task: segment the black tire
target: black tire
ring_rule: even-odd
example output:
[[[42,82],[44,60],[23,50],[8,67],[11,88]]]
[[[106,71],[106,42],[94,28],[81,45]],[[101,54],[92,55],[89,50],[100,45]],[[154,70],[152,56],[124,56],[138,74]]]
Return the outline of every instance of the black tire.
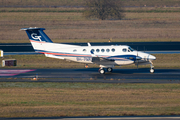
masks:
[[[105,74],[105,70],[104,69],[100,69],[99,72],[101,74]]]
[[[108,73],[109,72],[112,72],[114,70],[111,68],[107,68]]]
[[[154,68],[150,69],[150,73],[154,73],[154,69],[152,69]]]

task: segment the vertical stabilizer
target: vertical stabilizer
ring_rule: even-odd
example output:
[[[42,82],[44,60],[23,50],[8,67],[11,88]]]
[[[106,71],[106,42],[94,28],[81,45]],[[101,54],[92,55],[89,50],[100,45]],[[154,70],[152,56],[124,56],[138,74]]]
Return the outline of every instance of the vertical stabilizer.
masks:
[[[45,28],[39,28],[33,27],[35,28],[31,27],[29,28],[23,28],[20,30],[25,30],[30,40],[34,41],[43,42],[47,42],[52,43],[51,39],[45,34],[43,30],[45,30]]]
[[[51,47],[48,45],[53,43],[49,37],[45,34],[43,30],[45,30],[45,28],[39,28],[33,27],[35,28],[29,27],[31,28],[22,28],[21,30],[27,31],[26,32],[33,47],[35,51],[40,53],[44,53],[50,49]]]

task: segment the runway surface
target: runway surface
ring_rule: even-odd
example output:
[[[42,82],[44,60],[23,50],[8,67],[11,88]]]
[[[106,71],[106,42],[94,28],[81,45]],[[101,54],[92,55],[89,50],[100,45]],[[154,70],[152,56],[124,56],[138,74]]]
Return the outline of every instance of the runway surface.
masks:
[[[111,73],[107,73],[104,75],[99,74],[98,72],[98,68],[90,68],[88,69],[0,69],[0,82],[6,82],[10,81],[15,82],[46,82],[84,82],[105,83],[180,83],[180,69],[155,69],[155,73],[153,74],[149,73],[149,69],[148,68],[138,69],[116,69]],[[180,116],[133,116],[121,117],[123,116],[110,117],[104,116],[106,117],[51,117],[45,118],[41,117],[33,118],[35,117],[29,118],[7,118],[4,120],[14,120],[12,119],[21,120],[30,120],[34,119],[39,120],[48,120],[52,119],[61,120],[110,120],[173,120],[177,119],[176,120],[180,119]],[[34,77],[37,77],[37,80],[33,80]]]
[[[114,69],[112,73],[105,72],[107,73],[102,75],[98,73],[98,68],[89,68],[87,69],[0,69],[0,81],[3,82],[9,81],[18,82],[16,81],[23,82],[31,81],[48,82],[89,82],[110,83],[180,83],[180,69],[155,69],[155,73],[151,74],[148,68],[134,69]],[[38,78],[36,79],[32,80],[34,79],[32,78]]]

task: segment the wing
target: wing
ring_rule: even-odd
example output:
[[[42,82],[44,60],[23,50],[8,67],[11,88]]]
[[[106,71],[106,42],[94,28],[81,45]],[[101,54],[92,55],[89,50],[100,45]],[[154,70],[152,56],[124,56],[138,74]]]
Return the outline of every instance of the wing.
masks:
[[[114,59],[110,59],[102,57],[100,57],[96,55],[95,55],[93,51],[89,51],[91,52],[92,60],[93,63],[98,64],[107,63],[116,61]]]
[[[92,57],[92,62],[96,63],[103,62],[114,62],[115,60],[101,57]]]

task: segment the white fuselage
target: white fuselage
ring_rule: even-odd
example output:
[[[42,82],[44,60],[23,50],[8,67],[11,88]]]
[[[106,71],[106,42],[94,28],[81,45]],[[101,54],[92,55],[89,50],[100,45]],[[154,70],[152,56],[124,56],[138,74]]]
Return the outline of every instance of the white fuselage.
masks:
[[[135,63],[136,65],[137,59],[139,64],[149,64],[150,59],[151,60],[153,60],[157,59],[153,56],[149,54],[142,52],[137,51],[132,49],[131,47],[124,45],[112,46],[114,45],[108,46],[79,46],[75,45],[59,44],[55,43],[39,42],[30,40],[33,46],[36,51],[42,53],[46,55],[46,57],[50,57],[55,58],[64,59],[72,61],[84,63],[88,64],[89,63],[93,63],[101,65],[127,65]],[[93,62],[92,58],[94,57],[111,59],[115,61],[106,61],[104,60]],[[93,54],[90,52],[93,51]]]
[[[26,32],[33,47],[36,52],[42,53],[46,55],[46,57],[56,58],[61,59],[63,59],[71,61],[79,62],[88,64],[89,63],[97,64],[101,66],[99,70],[100,74],[105,74],[105,68],[106,68],[108,72],[112,72],[112,68],[116,65],[122,65],[137,64],[137,66],[143,64],[151,64],[151,68],[149,72],[154,73],[154,67],[152,61],[156,59],[156,57],[152,55],[134,50],[130,47],[126,45],[106,46],[93,46],[89,43],[85,46],[62,44],[53,43],[51,39],[44,33],[45,28],[29,27],[31,28],[22,28],[21,30],[27,31]]]

